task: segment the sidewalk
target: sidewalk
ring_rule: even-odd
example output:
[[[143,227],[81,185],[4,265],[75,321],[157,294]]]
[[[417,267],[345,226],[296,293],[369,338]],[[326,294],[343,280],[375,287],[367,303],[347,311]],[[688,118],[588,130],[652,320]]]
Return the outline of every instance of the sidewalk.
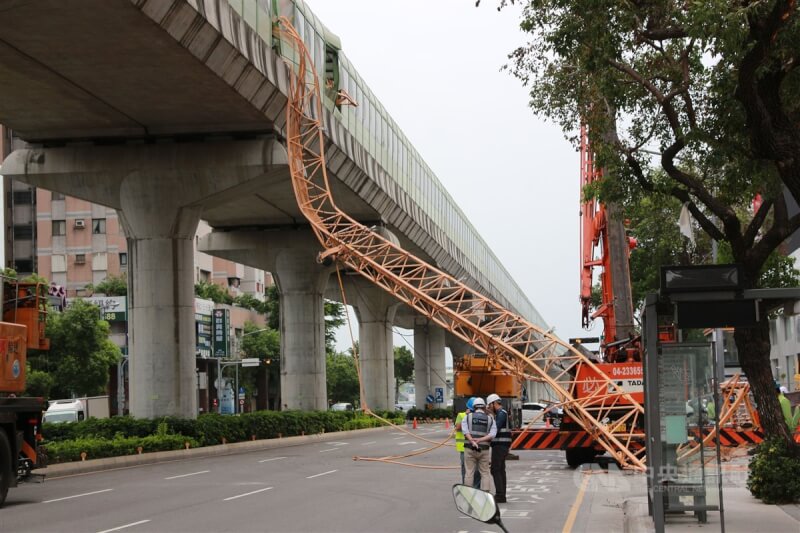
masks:
[[[746,455],[740,455],[723,464],[723,504],[726,533],[796,533],[800,532],[800,505],[766,505],[752,496],[746,486],[747,470],[750,457]],[[629,533],[641,533],[653,531],[653,520],[648,514],[646,490],[646,479],[642,476],[637,476],[636,483],[641,486],[637,493],[646,495],[627,498],[623,504],[624,522],[624,532]],[[707,524],[700,524],[691,512],[680,515],[667,515],[665,531],[672,533],[707,531],[720,531],[720,512],[709,512]]]

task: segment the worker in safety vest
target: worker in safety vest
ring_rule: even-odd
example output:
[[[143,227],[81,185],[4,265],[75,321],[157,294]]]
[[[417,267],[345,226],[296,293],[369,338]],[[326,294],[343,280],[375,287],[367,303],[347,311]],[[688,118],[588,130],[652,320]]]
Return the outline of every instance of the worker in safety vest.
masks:
[[[489,443],[495,437],[497,430],[493,416],[486,412],[486,404],[482,398],[476,397],[473,403],[473,412],[467,414],[462,422],[462,431],[465,436],[465,459],[466,479],[473,479],[475,470],[479,470],[481,477],[479,489],[486,491],[491,490],[490,471],[490,458]]]
[[[471,412],[474,397],[467,400],[465,411],[459,412],[455,420],[455,437],[456,451],[460,453],[460,457],[462,484],[465,484],[465,469],[464,450],[465,438],[461,428],[461,425],[467,413]]]
[[[495,501],[498,503],[506,503],[506,458],[509,452],[512,441],[512,437],[508,415],[503,408],[500,396],[496,394],[491,394],[486,398],[488,409],[494,416],[496,424],[497,430],[496,436],[491,440],[491,465],[490,469],[495,487]]]
[[[796,408],[793,413],[790,400],[784,395],[784,391],[788,392],[788,389],[780,386],[777,381],[775,384],[779,402],[784,419],[790,434],[794,433],[800,421],[800,407]]]

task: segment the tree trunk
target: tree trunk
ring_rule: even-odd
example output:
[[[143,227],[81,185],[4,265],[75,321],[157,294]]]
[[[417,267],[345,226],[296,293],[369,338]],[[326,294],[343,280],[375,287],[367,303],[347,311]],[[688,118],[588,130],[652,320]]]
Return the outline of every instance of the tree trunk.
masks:
[[[738,351],[740,363],[749,383],[758,407],[758,414],[762,428],[768,438],[775,437],[783,439],[787,442],[790,448],[797,452],[787,426],[783,418],[780,407],[770,364],[769,319],[763,318],[758,324],[752,327],[736,327],[734,334],[734,339]]]

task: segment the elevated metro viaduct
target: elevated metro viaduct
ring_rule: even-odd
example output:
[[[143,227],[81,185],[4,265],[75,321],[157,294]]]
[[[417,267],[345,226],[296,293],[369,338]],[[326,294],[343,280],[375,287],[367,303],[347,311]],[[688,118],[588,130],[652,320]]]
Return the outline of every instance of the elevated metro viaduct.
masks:
[[[202,250],[274,272],[281,295],[281,388],[286,409],[326,409],[323,295],[331,293],[330,269],[315,262],[319,247],[312,239],[293,198],[282,138],[287,77],[280,44],[272,38],[272,15],[287,15],[304,30],[326,88],[323,122],[328,133],[328,169],[337,203],[357,220],[386,229],[402,246],[546,329],[546,324],[348,61],[336,36],[327,30],[302,2],[245,2],[234,0],[19,0],[0,19],[0,121],[25,142],[2,163],[5,176],[117,209],[128,239],[129,269],[131,413],[137,417],[196,416],[192,241],[200,217],[216,229],[202,244]],[[418,406],[433,388],[444,384],[444,347],[447,342],[457,357],[468,349],[436,327],[409,314],[376,288],[347,282],[354,289],[364,363],[367,403],[374,409],[394,406],[391,324],[400,323],[415,330]],[[339,105],[349,95],[359,106]]]

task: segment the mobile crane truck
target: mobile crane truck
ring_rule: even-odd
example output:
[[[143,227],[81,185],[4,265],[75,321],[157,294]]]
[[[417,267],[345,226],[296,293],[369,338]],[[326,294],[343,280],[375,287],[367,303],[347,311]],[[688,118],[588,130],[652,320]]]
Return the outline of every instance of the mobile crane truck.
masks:
[[[33,470],[46,466],[46,458],[38,445],[42,438],[40,430],[43,412],[46,406],[45,399],[38,397],[22,397],[26,387],[26,362],[28,349],[49,350],[49,340],[45,338],[45,331],[47,312],[47,297],[45,284],[37,283],[25,283],[14,280],[4,280],[0,285],[0,299],[3,303],[3,320],[0,324],[0,507],[4,503],[10,487],[16,487],[19,482],[31,479]]]

